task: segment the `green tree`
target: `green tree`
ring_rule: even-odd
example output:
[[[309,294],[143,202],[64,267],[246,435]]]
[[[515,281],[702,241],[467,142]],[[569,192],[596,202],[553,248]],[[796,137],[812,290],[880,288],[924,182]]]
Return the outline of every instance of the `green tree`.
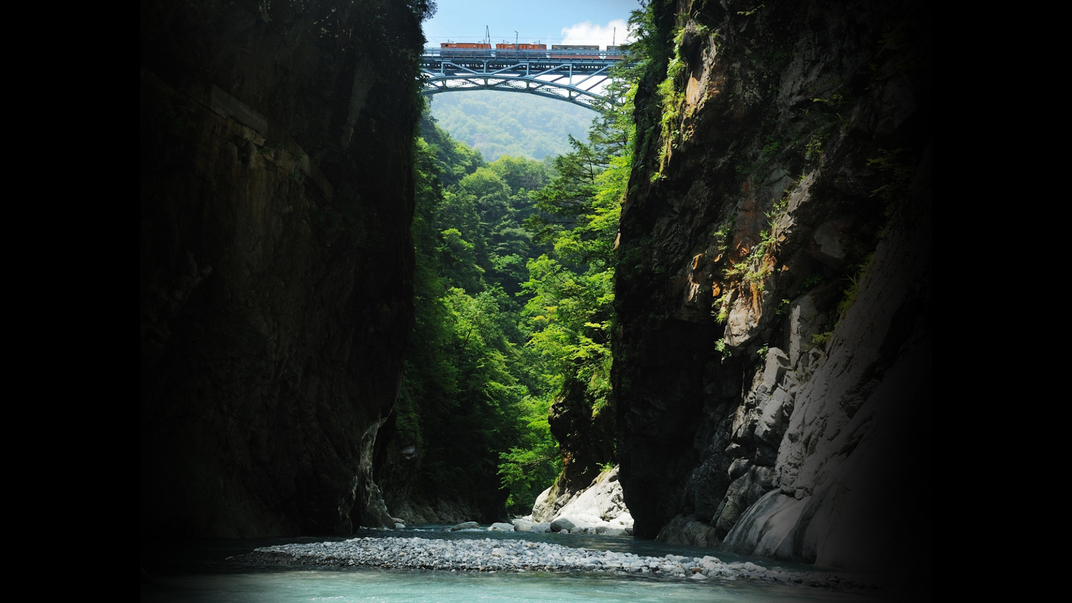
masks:
[[[616,82],[602,117],[593,124],[587,144],[571,138],[572,153],[554,158],[552,182],[533,195],[537,212],[525,222],[538,242],[549,244],[551,250],[528,262],[529,278],[521,287],[530,296],[524,309],[532,332],[528,344],[542,356],[550,369],[549,378],[558,401],[565,406],[557,414],[573,422],[579,404],[589,415],[588,424],[605,423],[612,401],[610,380],[613,313],[614,246],[620,214],[632,165],[634,132],[630,118],[636,86],[619,73],[622,81]],[[614,460],[612,441],[591,447],[595,454],[585,454],[581,467],[564,468],[584,476],[598,470],[600,465]],[[538,449],[516,451],[507,459],[515,462],[540,455]],[[568,436],[552,423],[552,431],[561,437]],[[564,449],[576,444],[560,440]],[[569,453],[575,464],[579,456]],[[608,453],[611,458],[595,458]]]
[[[516,299],[531,250],[530,236],[517,221],[529,192],[515,190],[513,184],[538,184],[547,180],[543,163],[505,158],[494,168],[483,163],[479,155],[456,143],[430,120],[424,120],[421,136],[415,141],[416,207],[413,226],[415,249],[415,328],[393,424],[397,450],[413,448],[417,457],[407,464],[396,458],[396,472],[383,479],[390,504],[393,493],[409,501],[420,500],[432,506],[439,500],[478,506],[481,521],[500,520],[507,502],[518,513],[517,502],[528,500],[541,472],[526,471],[524,479],[515,483],[501,479],[500,460],[517,447],[531,447],[547,434],[532,426],[533,414],[548,387],[539,357],[523,344],[529,336]],[[542,474],[554,474],[553,457]]]

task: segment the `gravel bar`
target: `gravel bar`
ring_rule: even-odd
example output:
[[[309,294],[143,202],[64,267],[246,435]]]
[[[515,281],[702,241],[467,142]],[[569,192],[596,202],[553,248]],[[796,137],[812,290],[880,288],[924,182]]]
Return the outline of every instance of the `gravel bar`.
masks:
[[[258,548],[248,554],[230,558],[236,561],[273,565],[333,567],[366,567],[396,569],[493,572],[589,572],[630,575],[673,580],[758,580],[836,588],[860,588],[865,586],[834,574],[789,572],[778,568],[765,568],[750,562],[725,563],[712,556],[698,558],[670,554],[663,557],[645,557],[630,553],[591,550],[547,543],[522,540],[476,539],[443,540],[414,537],[364,537],[340,541],[278,545]]]

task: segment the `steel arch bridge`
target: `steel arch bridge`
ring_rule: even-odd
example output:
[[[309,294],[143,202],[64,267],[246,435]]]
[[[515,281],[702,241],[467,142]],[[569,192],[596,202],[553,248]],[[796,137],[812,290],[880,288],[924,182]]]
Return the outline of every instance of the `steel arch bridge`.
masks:
[[[421,58],[423,85],[421,94],[427,96],[446,92],[476,90],[495,90],[526,93],[569,102],[598,111],[597,102],[605,99],[596,90],[611,79],[609,69],[623,58],[616,49],[602,50],[559,50],[426,48]]]

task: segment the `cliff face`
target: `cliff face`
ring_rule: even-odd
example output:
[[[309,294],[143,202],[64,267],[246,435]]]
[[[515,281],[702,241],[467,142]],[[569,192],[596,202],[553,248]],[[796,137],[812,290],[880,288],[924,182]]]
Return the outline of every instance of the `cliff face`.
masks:
[[[412,326],[412,244],[409,231],[413,208],[411,146],[418,113],[414,60],[423,42],[419,26],[423,3],[368,0],[344,4],[319,0],[274,2],[201,0],[183,3],[141,3],[141,511],[143,535],[242,537],[293,534],[349,534],[357,524],[378,525],[386,519],[371,477],[376,434],[396,397],[404,347]]]
[[[537,501],[537,506],[533,510],[533,519],[538,522],[548,521],[566,505],[573,501],[584,491],[595,484],[605,464],[614,460],[614,427],[613,404],[609,405],[600,412],[593,414],[591,397],[584,384],[570,380],[553,402],[548,420],[551,431],[558,443],[563,462],[563,470],[555,481],[544,494],[545,502]]]
[[[684,1],[655,3],[654,37],[673,53],[641,86],[637,94],[638,156],[621,222],[617,279],[614,383],[620,433],[620,478],[638,535],[855,569],[891,569],[902,563],[930,563],[929,474],[931,368],[930,301],[930,12],[926,2],[786,2]]]

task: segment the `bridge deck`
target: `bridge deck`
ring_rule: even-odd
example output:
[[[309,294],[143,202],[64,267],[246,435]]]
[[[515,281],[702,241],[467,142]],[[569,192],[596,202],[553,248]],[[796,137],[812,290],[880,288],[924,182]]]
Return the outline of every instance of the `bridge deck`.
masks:
[[[499,70],[512,67],[519,71],[524,70],[543,70],[566,66],[571,67],[574,72],[587,72],[605,69],[621,61],[621,55],[608,54],[604,51],[594,51],[596,54],[579,54],[585,51],[521,50],[477,50],[427,49],[422,56],[422,67],[431,72],[442,72],[463,69],[476,70],[482,72]]]
[[[614,61],[621,60],[623,56],[620,50],[556,49],[472,49],[438,48],[431,47],[423,50],[423,57],[461,57],[484,58],[506,57],[517,58],[583,58],[606,59]]]
[[[610,78],[609,68],[624,59],[618,50],[557,49],[476,49],[426,48],[421,58],[422,71],[426,77],[423,94],[432,95],[443,92],[467,90],[504,90],[530,93],[575,103],[593,109],[593,102],[602,98],[597,90]]]

